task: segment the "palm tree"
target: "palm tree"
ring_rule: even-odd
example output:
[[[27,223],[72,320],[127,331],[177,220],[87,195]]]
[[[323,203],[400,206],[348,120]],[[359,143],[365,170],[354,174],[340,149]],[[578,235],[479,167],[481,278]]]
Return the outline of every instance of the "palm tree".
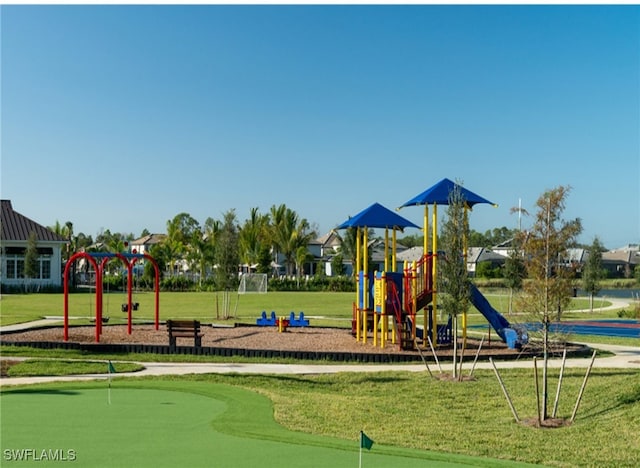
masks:
[[[313,261],[313,257],[308,250],[306,246],[300,246],[297,250],[295,255],[296,267],[296,274],[297,284],[299,288],[300,279],[302,275],[304,267],[304,264]]]
[[[250,210],[250,217],[246,220],[239,233],[240,257],[241,262],[251,265],[260,263],[263,251],[268,247],[268,228],[269,216],[259,214],[258,208],[255,207]]]
[[[337,232],[336,234],[340,240],[340,245],[339,252],[344,259],[351,262],[353,266],[352,271],[352,276],[359,275],[356,270],[357,244],[358,228],[352,227],[346,229],[344,235],[340,236]],[[374,229],[368,229],[367,234],[369,240],[374,238]],[[368,264],[372,266],[372,251],[368,248]],[[360,233],[360,240],[362,243],[364,236],[362,230]]]
[[[198,238],[202,235],[200,230],[199,223],[187,213],[178,213],[173,219],[167,221],[167,237],[165,240],[169,263],[174,274],[176,262],[183,259],[185,254],[189,257],[190,262],[193,263],[194,259],[198,255],[193,253],[194,243],[197,244]]]
[[[278,243],[277,236],[277,231],[280,225],[284,223],[285,214],[287,209],[285,203],[278,206],[274,205],[270,208],[270,214],[269,225],[268,229],[270,241],[272,245],[272,251],[274,264],[277,264],[280,251],[280,247]]]
[[[272,220],[272,227],[273,241],[279,252],[285,257],[286,275],[292,275],[297,250],[301,247],[307,247],[309,243],[316,235],[315,231],[310,230],[310,225],[306,219],[300,219],[296,212],[285,207],[285,205],[281,205],[278,208],[272,207],[272,214],[277,215]]]

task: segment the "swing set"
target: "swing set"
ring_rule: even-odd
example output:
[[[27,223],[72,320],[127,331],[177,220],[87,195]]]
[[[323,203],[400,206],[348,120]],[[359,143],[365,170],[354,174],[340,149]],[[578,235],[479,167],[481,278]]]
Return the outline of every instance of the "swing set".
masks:
[[[154,258],[147,254],[127,253],[98,253],[78,252],[71,257],[65,266],[64,275],[64,342],[68,341],[68,327],[69,329],[68,310],[69,272],[72,264],[79,258],[85,258],[93,267],[96,273],[95,304],[96,313],[95,320],[96,327],[95,336],[95,341],[99,342],[102,331],[103,315],[103,286],[102,281],[105,265],[114,257],[120,259],[125,265],[127,269],[127,303],[123,305],[122,310],[128,312],[128,326],[127,331],[129,335],[132,333],[132,312],[134,309],[132,300],[133,272],[133,268],[137,261],[143,258],[148,260],[153,264],[155,272],[155,329],[159,330],[159,269],[157,263]]]

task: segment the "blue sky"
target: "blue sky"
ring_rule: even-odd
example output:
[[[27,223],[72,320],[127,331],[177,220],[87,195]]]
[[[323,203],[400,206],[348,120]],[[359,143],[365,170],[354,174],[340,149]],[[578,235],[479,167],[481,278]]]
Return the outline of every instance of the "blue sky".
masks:
[[[376,201],[392,210],[446,176],[499,205],[495,208],[481,204],[472,211],[471,228],[481,232],[500,226],[517,227],[517,217],[509,212],[521,198],[523,207],[534,213],[536,200],[545,190],[562,185],[572,186],[563,217],[583,219],[582,242],[590,243],[596,235],[609,249],[640,241],[640,8],[636,6],[345,6],[341,5],[263,6],[1,6],[2,55],[1,197],[12,201],[15,210],[43,224],[72,221],[75,231],[95,236],[101,229],[138,234],[144,229],[165,233],[167,220],[184,211],[202,223],[233,208],[242,223],[253,206],[266,213],[272,205],[286,204],[324,233]],[[422,208],[401,209],[400,214],[421,226]]]

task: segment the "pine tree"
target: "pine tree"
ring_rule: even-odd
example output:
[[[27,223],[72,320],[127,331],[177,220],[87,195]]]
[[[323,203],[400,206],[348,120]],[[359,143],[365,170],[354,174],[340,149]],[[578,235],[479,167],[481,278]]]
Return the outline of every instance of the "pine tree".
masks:
[[[30,232],[27,242],[24,259],[24,276],[28,281],[25,285],[25,289],[29,289],[31,281],[30,280],[39,276],[38,253],[37,245],[38,239],[35,232]]]

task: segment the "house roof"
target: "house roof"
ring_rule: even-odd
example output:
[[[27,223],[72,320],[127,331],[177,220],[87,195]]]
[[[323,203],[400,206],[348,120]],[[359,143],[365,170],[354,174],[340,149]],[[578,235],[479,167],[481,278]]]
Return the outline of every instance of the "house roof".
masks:
[[[341,238],[333,230],[320,237],[316,239],[315,243],[320,244],[324,248],[333,248],[337,247],[341,245]]]
[[[38,241],[60,242],[65,243],[66,239],[58,235],[48,228],[13,210],[12,205],[10,200],[1,200],[0,227],[0,240],[5,241],[19,241],[26,242],[33,231],[36,234]]]
[[[469,247],[467,254],[467,262],[469,263],[494,262],[504,262],[507,257],[491,250],[483,247]]]
[[[631,250],[613,250],[611,251],[603,252],[602,257],[602,263],[619,263],[632,264],[636,265],[640,264],[640,252],[635,251]]]
[[[420,246],[415,246],[398,253],[396,257],[397,261],[406,261],[411,262],[420,260],[422,258],[424,249]]]
[[[566,252],[566,261],[578,263],[585,263],[590,253],[585,249],[581,248],[569,248]]]
[[[131,242],[132,245],[150,245],[157,244],[163,241],[167,236],[164,234],[151,234],[142,237],[132,241]]]

